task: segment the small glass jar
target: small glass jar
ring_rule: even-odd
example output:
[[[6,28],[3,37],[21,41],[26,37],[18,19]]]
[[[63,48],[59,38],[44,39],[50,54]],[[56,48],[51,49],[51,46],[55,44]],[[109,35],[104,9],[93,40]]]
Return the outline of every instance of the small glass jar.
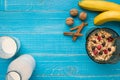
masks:
[[[109,28],[93,28],[89,30],[87,34],[86,41],[86,50],[88,55],[94,62],[102,64],[110,64],[117,63],[120,59],[120,48],[119,44],[120,46],[119,42],[120,44],[120,39],[118,33],[117,33],[113,30]],[[112,34],[112,38],[114,38],[114,41],[113,46],[116,46],[116,48],[115,52],[113,52],[112,56],[107,60],[106,61],[96,60],[95,57],[92,56],[88,49],[88,39],[91,35],[92,34],[99,32],[101,30],[103,30],[111,34]]]
[[[8,59],[14,56],[19,50],[20,46],[20,42],[17,38],[8,36],[3,36],[1,37],[0,38],[0,58],[7,59]]]
[[[35,60],[34,59],[31,55],[25,54],[21,56],[16,59],[10,63],[10,64],[8,68],[8,72],[6,78],[6,80],[29,80],[29,79],[31,76],[36,64],[35,65]]]

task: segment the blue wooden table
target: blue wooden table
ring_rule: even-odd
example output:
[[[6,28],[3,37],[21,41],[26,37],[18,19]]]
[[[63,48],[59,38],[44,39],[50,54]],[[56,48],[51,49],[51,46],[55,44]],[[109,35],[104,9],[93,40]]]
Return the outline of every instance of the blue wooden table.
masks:
[[[34,72],[30,79],[31,80],[88,80],[120,80],[120,63],[114,64],[107,64],[105,65],[94,63],[88,56],[85,49],[86,33],[87,33],[89,29],[96,27],[93,23],[93,18],[99,13],[87,11],[82,9],[78,6],[78,1],[80,0],[0,0],[0,36],[5,36],[3,35],[18,37],[21,42],[21,47],[20,52],[16,54],[16,56],[8,60],[0,59],[0,80],[5,80],[5,76],[6,74],[7,68],[10,62],[19,56],[23,54],[30,54],[35,58],[36,62],[36,67]],[[76,42],[73,42],[71,37],[64,36],[63,33],[69,31],[70,27],[68,27],[65,23],[65,19],[70,16],[69,15],[69,10],[72,8],[76,8],[80,11],[78,12],[85,11],[88,13],[88,17],[86,23],[87,21],[89,25],[83,29],[82,34],[83,32],[84,36],[79,38]],[[114,22],[110,23],[107,23],[99,27],[107,27],[111,28],[120,34],[120,23],[118,22]],[[75,25],[77,25],[81,24],[81,21],[77,18],[75,18]],[[120,4],[120,0],[108,0],[111,1],[116,2]]]

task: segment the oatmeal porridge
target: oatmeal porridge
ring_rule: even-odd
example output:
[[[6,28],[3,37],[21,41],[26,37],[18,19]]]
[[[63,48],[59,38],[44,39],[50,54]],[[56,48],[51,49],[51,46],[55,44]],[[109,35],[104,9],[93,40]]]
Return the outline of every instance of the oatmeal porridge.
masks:
[[[110,35],[110,33],[103,30],[98,30],[100,31],[91,34],[88,39],[87,46],[87,50],[89,51],[89,55],[91,55],[95,60],[102,61],[106,61],[110,59],[112,55],[116,50],[116,46],[114,46],[114,38],[113,38],[111,33]]]

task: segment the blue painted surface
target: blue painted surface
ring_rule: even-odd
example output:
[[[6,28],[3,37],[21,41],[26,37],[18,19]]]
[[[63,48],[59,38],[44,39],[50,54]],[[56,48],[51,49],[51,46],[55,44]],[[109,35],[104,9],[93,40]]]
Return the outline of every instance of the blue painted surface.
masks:
[[[77,5],[79,0],[0,0],[0,36],[9,35],[7,36],[12,36],[16,37],[20,39],[22,45],[19,53],[16,54],[16,56],[8,60],[0,59],[0,80],[4,80],[6,74],[7,68],[10,62],[19,56],[23,54],[30,54],[35,57],[36,63],[37,65],[33,74],[30,80],[81,80],[105,80],[120,80],[120,63],[114,64],[108,64],[104,65],[95,63],[88,57],[85,48],[85,42],[86,34],[89,30],[90,29],[96,27],[98,27],[93,24],[93,18],[99,13],[87,11],[82,9]],[[89,25],[83,29],[82,34],[83,32],[84,36],[79,38],[76,42],[73,42],[71,37],[64,36],[62,32],[69,31],[70,28],[65,24],[65,19],[70,16],[69,15],[69,10],[72,8],[76,8],[80,11],[85,11],[88,13],[88,17],[86,21]],[[113,29],[120,34],[120,23],[118,22],[114,22],[110,23],[107,23],[99,27],[108,27]],[[78,25],[82,22],[77,18],[75,18],[75,25]],[[120,3],[120,0],[108,0],[115,2]]]

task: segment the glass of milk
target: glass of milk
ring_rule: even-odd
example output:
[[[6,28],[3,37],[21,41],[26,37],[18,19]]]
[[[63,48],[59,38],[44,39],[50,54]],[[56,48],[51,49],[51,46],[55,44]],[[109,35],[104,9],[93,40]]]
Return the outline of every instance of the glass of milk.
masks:
[[[6,78],[6,80],[29,80],[29,79],[31,76],[36,64],[35,65],[35,60],[34,59],[31,55],[25,54],[21,56],[16,59],[10,63],[10,64],[8,68],[8,72]]]
[[[2,36],[1,38],[0,36],[0,58],[7,59],[8,59],[14,56],[18,51],[20,47],[20,43],[18,39],[13,37],[6,36]]]

